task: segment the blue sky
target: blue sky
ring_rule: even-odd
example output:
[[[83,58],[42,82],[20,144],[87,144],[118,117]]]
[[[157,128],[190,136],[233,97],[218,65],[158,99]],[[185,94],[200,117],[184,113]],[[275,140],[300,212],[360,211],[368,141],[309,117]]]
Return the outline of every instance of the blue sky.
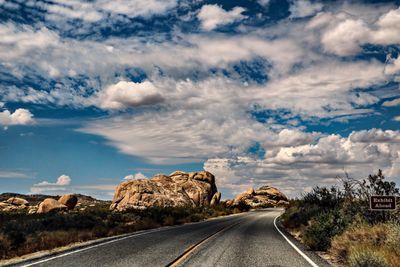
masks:
[[[125,179],[136,179],[179,170],[187,171],[208,170],[216,175],[218,188],[226,199],[248,188],[267,184],[279,187],[290,196],[296,196],[316,185],[329,185],[337,183],[336,177],[347,171],[353,178],[362,178],[380,168],[390,180],[400,183],[400,1],[236,1],[117,0],[113,1],[98,0],[88,1],[68,0],[42,1],[0,1],[0,192],[61,194],[68,192],[82,193],[105,199],[112,198],[114,187]]]

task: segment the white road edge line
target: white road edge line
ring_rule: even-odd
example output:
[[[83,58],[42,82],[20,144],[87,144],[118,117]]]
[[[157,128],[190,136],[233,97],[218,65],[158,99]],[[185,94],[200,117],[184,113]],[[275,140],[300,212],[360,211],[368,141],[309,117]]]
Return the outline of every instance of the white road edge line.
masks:
[[[274,225],[277,230],[291,246],[312,266],[315,267],[320,267],[313,261],[304,253],[293,243],[289,240],[277,226],[276,223],[277,218],[278,218],[282,215],[278,215],[274,220]]]
[[[81,249],[74,250],[70,252],[65,253],[38,261],[33,262],[28,264],[22,265],[22,267],[34,266],[35,265],[50,261],[59,258],[80,252],[98,247],[108,244],[112,243],[126,239],[143,235],[160,231],[164,230],[166,229],[155,229],[157,230],[143,232],[141,233],[134,234],[127,236],[115,239],[101,243],[91,246],[86,247]]]

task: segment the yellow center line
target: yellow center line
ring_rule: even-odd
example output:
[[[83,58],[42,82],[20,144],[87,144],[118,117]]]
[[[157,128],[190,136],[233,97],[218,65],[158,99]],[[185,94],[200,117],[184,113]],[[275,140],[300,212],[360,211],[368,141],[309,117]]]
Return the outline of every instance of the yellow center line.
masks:
[[[200,246],[216,235],[222,232],[223,231],[228,230],[228,229],[233,227],[240,223],[241,222],[238,222],[228,226],[221,229],[197,243],[188,247],[183,253],[170,263],[167,265],[165,266],[170,267],[175,267],[179,265],[181,263],[188,257]]]

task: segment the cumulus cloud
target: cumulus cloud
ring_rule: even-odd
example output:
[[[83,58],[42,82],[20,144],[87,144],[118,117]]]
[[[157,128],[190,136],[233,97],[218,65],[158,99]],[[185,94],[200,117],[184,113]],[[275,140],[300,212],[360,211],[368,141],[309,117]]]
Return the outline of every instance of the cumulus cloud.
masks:
[[[385,73],[389,75],[399,73],[400,71],[400,56],[395,59],[389,59],[388,63],[385,69]]]
[[[321,38],[321,42],[325,50],[326,51],[341,56],[346,56],[353,55],[361,51],[361,45],[369,43],[383,45],[400,44],[400,30],[398,26],[400,22],[400,8],[397,9],[394,9],[384,14],[373,24],[369,24],[363,20],[353,18],[341,13],[335,16],[330,15],[326,15],[325,18],[330,16],[331,20],[323,22],[323,16],[321,16],[312,22],[311,26],[314,27],[324,24],[328,25]],[[396,69],[396,64],[392,67]]]
[[[246,10],[241,7],[236,7],[229,11],[224,10],[223,8],[216,4],[214,5],[203,5],[198,14],[197,15],[198,19],[201,21],[201,25],[203,29],[209,31],[214,29],[220,26],[228,24],[245,19],[247,17],[241,14]]]
[[[178,83],[167,83],[162,86],[168,93],[168,105],[162,112],[150,111],[133,115],[123,115],[103,120],[94,121],[81,129],[83,132],[101,135],[106,138],[123,153],[131,155],[139,155],[155,163],[167,163],[192,162],[207,158],[210,154],[219,155],[226,153],[241,153],[255,141],[261,140],[267,134],[265,125],[250,119],[246,111],[247,102],[240,102],[239,98],[247,94],[236,94],[238,88],[233,85],[229,86],[224,79],[212,79],[198,83],[187,81],[182,81]]]
[[[53,182],[43,181],[33,185],[30,190],[32,194],[39,194],[47,192],[53,192],[51,191],[57,192],[61,192],[68,191],[68,186],[69,186],[71,182],[71,178],[67,175],[64,174],[58,177],[56,182]]]
[[[312,3],[311,1],[307,0],[295,0],[291,5],[289,9],[290,13],[291,13],[290,17],[293,18],[300,18],[310,16],[322,10],[323,6],[321,3]]]
[[[217,173],[217,181],[220,181],[219,187],[239,191],[249,185],[258,186],[265,184],[275,185],[291,196],[298,196],[305,188],[320,184],[336,184],[335,176],[343,176],[345,170],[356,178],[363,178],[381,168],[390,180],[397,178],[400,172],[399,131],[386,131],[379,129],[372,129],[352,133],[347,137],[342,137],[334,134],[321,137],[315,144],[310,144],[280,148],[274,153],[267,153],[264,159],[256,159],[247,157],[237,158],[220,158],[210,159],[205,162],[204,169]]]
[[[13,113],[8,110],[3,110],[5,111],[0,112],[0,124],[5,126],[14,125],[25,125],[34,123],[33,115],[29,110],[21,108],[17,109],[13,112]]]
[[[130,107],[135,107],[139,106],[144,105],[154,104],[162,101],[163,99],[161,95],[156,88],[151,82],[147,81],[142,82],[138,83],[125,81],[120,81],[113,85],[108,86],[105,90],[99,93],[98,104],[101,108],[106,109],[122,109]]]
[[[399,131],[387,130],[384,131],[380,129],[372,128],[374,129],[367,130],[363,130],[356,132],[352,132],[349,137],[349,138],[352,142],[365,143],[400,143],[400,138]]]
[[[367,39],[370,34],[369,30],[363,21],[357,20],[347,19],[339,24],[331,30],[327,31],[322,37],[321,41],[324,46],[325,50],[336,54],[344,56],[354,54],[362,50],[361,49],[360,45]]]
[[[46,186],[50,185],[61,186],[69,185],[71,181],[71,178],[69,176],[65,175],[62,175],[58,177],[56,182],[54,183],[49,182],[45,181],[43,181],[37,184],[34,185],[36,186]]]
[[[138,173],[125,176],[124,179],[125,180],[134,180],[143,179],[147,179],[147,178],[143,173],[139,172]]]
[[[115,189],[118,183],[112,184],[91,184],[75,185],[71,185],[72,179],[68,175],[62,174],[64,175],[59,176],[55,182],[42,181],[33,185],[30,189],[30,194],[43,194],[60,195],[69,193],[80,194],[84,194],[92,196],[101,199],[108,199],[112,198]]]

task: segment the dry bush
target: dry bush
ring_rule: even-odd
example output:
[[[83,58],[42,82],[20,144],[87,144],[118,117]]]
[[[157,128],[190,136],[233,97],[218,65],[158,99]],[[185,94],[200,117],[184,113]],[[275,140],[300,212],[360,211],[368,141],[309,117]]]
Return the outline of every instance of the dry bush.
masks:
[[[400,260],[400,251],[399,247],[400,241],[400,225],[392,223],[380,224],[374,225],[362,224],[354,225],[346,230],[342,235],[337,236],[333,239],[331,248],[330,249],[330,253],[340,262],[345,263],[349,263],[352,258],[354,263],[356,258],[358,259],[363,257],[366,259],[371,256],[372,257],[377,255],[384,258],[390,267],[398,267]],[[360,254],[362,250],[369,251],[373,251],[369,254],[363,255]]]
[[[47,250],[77,242],[86,241],[92,239],[134,232],[140,230],[156,228],[165,225],[172,225],[200,221],[212,217],[234,213],[233,208],[229,208],[222,204],[211,207],[166,207],[168,208],[155,207],[144,210],[136,210],[134,209],[122,212],[110,212],[107,206],[91,207],[83,211],[66,213],[40,214],[12,213],[0,213],[0,259],[6,259],[42,250]],[[238,208],[237,212],[241,212]]]
[[[359,225],[354,225],[346,230],[343,234],[335,237],[332,242],[331,247],[329,251],[333,256],[342,262],[346,262],[350,252],[351,248],[356,246],[361,243],[372,245],[382,242],[379,240],[386,240],[387,236],[387,227],[381,225],[377,225],[373,226],[366,224],[361,224]]]
[[[378,251],[369,248],[364,246],[360,246],[352,249],[350,254],[349,256],[348,263],[350,267],[389,267],[388,261],[386,259],[384,255]]]
[[[8,239],[6,235],[2,234],[0,234],[0,259],[3,258],[5,258],[7,254],[7,252],[11,250],[11,243],[9,239]]]

